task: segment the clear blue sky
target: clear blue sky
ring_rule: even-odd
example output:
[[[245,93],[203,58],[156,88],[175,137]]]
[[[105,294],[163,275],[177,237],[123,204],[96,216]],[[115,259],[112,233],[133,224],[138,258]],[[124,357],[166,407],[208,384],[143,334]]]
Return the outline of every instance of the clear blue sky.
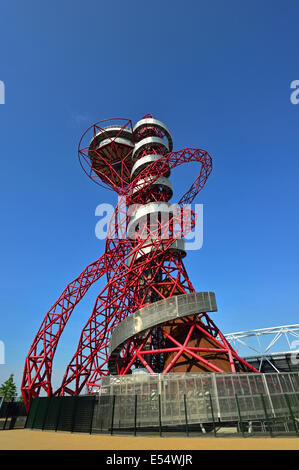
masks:
[[[299,223],[298,219],[299,141],[299,106],[290,103],[290,83],[299,78],[298,46],[299,36],[299,1],[258,0],[160,1],[143,2],[137,1],[55,0],[51,2],[7,0],[1,3],[0,26],[0,79],[6,84],[6,105],[0,105],[1,158],[1,307],[0,338],[6,345],[6,365],[0,365],[0,384],[13,371],[19,386],[25,356],[45,314],[67,284],[104,251],[104,243],[95,237],[95,207],[102,202],[115,202],[114,196],[91,182],[82,171],[77,159],[77,145],[81,135],[90,124],[108,117],[128,117],[135,122],[147,113],[152,113],[172,130],[175,151],[185,147],[198,147],[208,150],[213,157],[214,169],[197,202],[204,204],[204,244],[202,250],[189,253],[185,263],[196,289],[215,291],[219,310],[212,317],[224,333],[299,322],[298,259]],[[100,281],[75,310],[60,342],[54,365],[57,383],[76,347],[81,328],[89,317],[97,293],[102,285]],[[186,166],[172,175],[177,197],[188,188],[195,177],[195,168]]]

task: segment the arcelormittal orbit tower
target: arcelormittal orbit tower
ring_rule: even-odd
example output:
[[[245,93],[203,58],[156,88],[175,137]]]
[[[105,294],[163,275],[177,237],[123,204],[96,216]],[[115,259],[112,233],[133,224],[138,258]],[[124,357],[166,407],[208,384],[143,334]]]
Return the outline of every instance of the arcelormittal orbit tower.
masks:
[[[129,119],[112,119],[99,122],[90,127],[81,138],[79,145],[79,158],[84,171],[100,185],[117,193],[119,200],[108,228],[105,253],[93,263],[87,266],[81,274],[67,286],[45,317],[31,347],[26,359],[22,385],[22,393],[28,410],[32,397],[38,397],[42,390],[49,396],[78,395],[85,386],[90,394],[99,389],[102,377],[108,375],[123,375],[138,372],[150,373],[195,372],[258,372],[252,366],[239,357],[212,320],[208,313],[217,311],[215,296],[213,292],[196,292],[188,276],[183,261],[187,253],[184,238],[196,225],[196,214],[189,206],[203,187],[212,169],[212,159],[205,150],[185,148],[174,153],[171,134],[167,126],[150,115],[146,115],[133,127]],[[107,283],[97,297],[93,311],[82,331],[76,351],[67,368],[60,387],[56,390],[52,389],[51,380],[53,359],[59,339],[74,308],[94,282],[106,275]],[[197,162],[201,165],[199,174],[185,195],[175,204],[169,202],[173,194],[170,177],[172,169],[188,162]]]

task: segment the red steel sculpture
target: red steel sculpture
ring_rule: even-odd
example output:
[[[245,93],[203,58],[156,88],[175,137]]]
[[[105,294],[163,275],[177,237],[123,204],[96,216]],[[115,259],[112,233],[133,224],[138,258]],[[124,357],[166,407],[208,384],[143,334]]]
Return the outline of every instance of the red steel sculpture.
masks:
[[[217,311],[214,292],[196,292],[188,276],[183,262],[186,252],[184,237],[195,227],[196,215],[190,205],[204,185],[212,169],[212,159],[205,150],[186,148],[176,152],[172,151],[172,138],[167,126],[150,115],[145,115],[133,128],[130,119],[112,119],[98,122],[89,128],[81,138],[78,151],[81,165],[88,176],[100,185],[117,193],[119,201],[109,225],[105,253],[88,267],[73,281],[65,289],[45,317],[26,358],[22,384],[22,393],[27,410],[33,397],[37,397],[43,390],[48,396],[63,395],[78,395],[85,386],[90,394],[99,389],[102,377],[109,374],[130,374],[135,368],[150,373],[193,372],[227,372],[258,371],[240,357],[228,342],[207,313]],[[103,275],[107,276],[107,284],[97,297],[93,311],[82,331],[77,349],[66,370],[61,386],[56,391],[51,387],[52,364],[58,342],[75,306],[85,294],[91,285]],[[168,203],[173,194],[172,185],[169,177],[172,169],[188,162],[198,162],[201,166],[200,172],[190,188],[177,204]]]

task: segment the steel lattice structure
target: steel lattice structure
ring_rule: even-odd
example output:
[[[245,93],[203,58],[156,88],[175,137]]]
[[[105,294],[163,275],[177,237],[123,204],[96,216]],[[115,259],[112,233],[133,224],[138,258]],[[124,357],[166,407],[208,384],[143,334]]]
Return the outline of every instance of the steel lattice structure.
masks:
[[[173,153],[171,133],[166,126],[151,115],[146,115],[133,127],[130,119],[112,119],[98,122],[89,128],[82,137],[79,144],[79,156],[81,165],[88,176],[100,185],[117,193],[119,201],[109,225],[105,253],[69,284],[46,315],[27,355],[22,384],[22,392],[27,409],[32,397],[37,397],[42,390],[49,396],[71,394],[79,394],[85,386],[91,392],[100,387],[102,377],[111,374],[123,375],[142,370],[149,373],[192,372],[258,372],[255,368],[241,358],[220,331],[207,313],[217,310],[214,293],[196,293],[184,266],[183,259],[186,255],[184,238],[196,225],[196,214],[189,206],[205,184],[212,169],[212,159],[205,150],[187,148]],[[56,390],[52,390],[51,382],[52,364],[58,342],[74,308],[94,282],[104,275],[108,278],[107,283],[97,297],[93,311],[82,331],[77,349],[67,368],[60,387]],[[201,166],[199,174],[187,192],[181,198],[178,204],[168,203],[173,193],[170,175],[172,169],[188,162],[198,162]]]
[[[257,359],[259,363],[259,369],[261,369],[264,362],[268,362],[272,368],[274,370],[279,373],[279,369],[276,367],[274,359],[286,356],[292,356],[293,354],[294,363],[298,364],[298,360],[297,358],[299,346],[299,324],[294,324],[290,325],[286,325],[238,332],[226,334],[225,336],[235,348],[238,348],[238,352],[242,351],[242,357],[246,356],[247,361]]]

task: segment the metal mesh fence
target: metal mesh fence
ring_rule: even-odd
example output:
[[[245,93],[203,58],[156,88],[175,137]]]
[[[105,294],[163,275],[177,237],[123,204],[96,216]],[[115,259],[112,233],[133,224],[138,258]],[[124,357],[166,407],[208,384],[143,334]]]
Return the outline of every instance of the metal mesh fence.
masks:
[[[151,428],[192,426],[210,423],[229,423],[250,422],[254,420],[274,420],[280,418],[290,421],[294,429],[299,418],[299,390],[298,373],[274,374],[174,374],[133,375],[129,376],[109,376],[104,378],[98,401],[96,405],[96,418],[94,423],[93,432],[119,432],[140,429]],[[110,420],[108,415],[110,406]]]
[[[44,424],[44,429],[51,430],[57,430],[58,426],[60,411],[64,401],[63,397],[51,397],[53,398],[49,398],[49,406],[47,412],[47,413]]]
[[[112,418],[111,411],[113,407],[113,396],[104,396],[100,398],[100,406],[96,405],[95,409],[93,427],[93,432],[108,432],[111,427]]]
[[[96,400],[95,396],[70,396],[65,397],[53,397],[49,398],[45,397],[35,398],[32,401],[25,428],[60,431],[81,432],[91,432],[91,428],[93,420],[94,410],[94,404]]]
[[[240,432],[244,435],[255,433],[268,433],[272,435],[279,433],[299,433],[299,373],[275,374],[184,374],[150,374],[104,377],[101,391],[98,395],[77,397],[58,397],[33,399],[26,427],[30,428],[78,432],[109,433],[133,433],[149,431],[155,432],[182,431],[188,435],[192,432],[203,433],[214,432],[215,436],[222,432]]]
[[[12,401],[10,402],[4,402],[0,404],[0,430],[7,429],[17,429],[24,428],[25,423],[27,414],[26,413],[25,407],[23,402]]]

